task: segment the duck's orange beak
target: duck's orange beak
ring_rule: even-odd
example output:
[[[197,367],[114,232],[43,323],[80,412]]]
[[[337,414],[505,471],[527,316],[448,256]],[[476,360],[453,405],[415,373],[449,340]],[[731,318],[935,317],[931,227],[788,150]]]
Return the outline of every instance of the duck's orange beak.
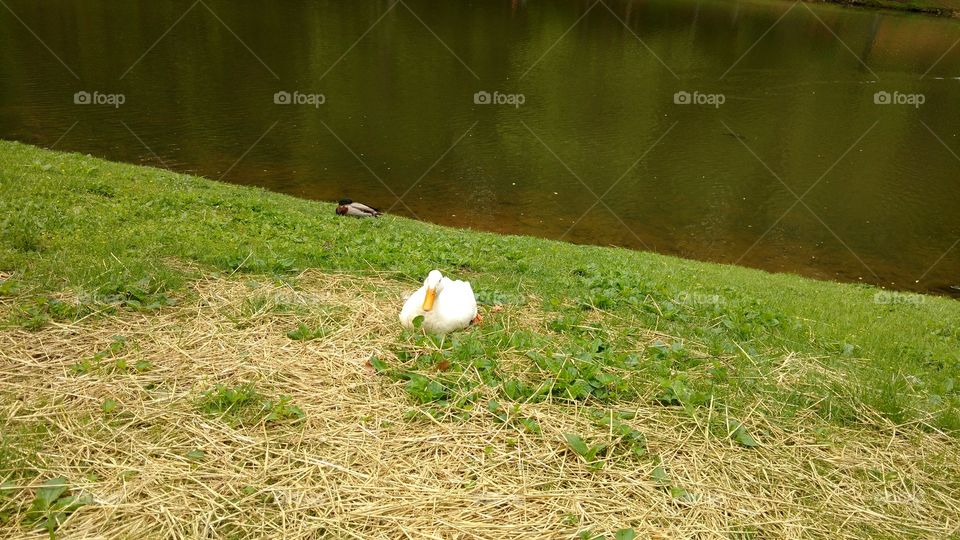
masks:
[[[426,312],[432,310],[436,299],[436,288],[428,288],[422,306],[422,310]]]

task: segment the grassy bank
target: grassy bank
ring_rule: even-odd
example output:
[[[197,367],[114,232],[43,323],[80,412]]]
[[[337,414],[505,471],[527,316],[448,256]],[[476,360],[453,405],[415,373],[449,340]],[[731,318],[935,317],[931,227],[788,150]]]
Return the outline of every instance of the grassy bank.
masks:
[[[633,528],[640,536],[899,535],[955,535],[960,519],[956,431],[960,430],[960,302],[626,251],[458,230],[392,217],[364,221],[335,217],[332,206],[162,171],[1,142],[0,152],[0,420],[3,426],[0,471],[0,522],[13,536],[48,518],[79,534],[261,536],[283,530],[289,537],[454,535],[465,528],[484,538],[573,537]],[[395,318],[404,297],[433,268],[471,280],[482,304],[483,326],[445,339],[401,332]],[[62,476],[66,490],[40,484]]]
[[[808,0],[815,3],[828,3],[861,8],[888,10],[937,16],[942,17],[956,18],[960,17],[960,3],[956,0]]]

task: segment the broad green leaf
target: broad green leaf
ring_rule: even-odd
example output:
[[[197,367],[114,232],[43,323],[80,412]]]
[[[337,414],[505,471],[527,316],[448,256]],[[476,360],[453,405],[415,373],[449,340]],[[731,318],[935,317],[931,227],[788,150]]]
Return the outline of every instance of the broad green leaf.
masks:
[[[535,434],[541,434],[542,430],[538,423],[534,420],[527,418],[523,418],[519,421],[526,431]]]
[[[731,435],[735,441],[746,447],[754,447],[759,446],[758,442],[744,427],[738,420],[731,418],[728,424],[728,429],[732,429]]]
[[[205,459],[205,452],[199,449],[194,449],[187,453],[186,456],[189,459],[193,461],[199,461]]]
[[[624,528],[626,529],[621,529],[615,532],[614,537],[615,540],[635,540],[636,536],[636,531],[632,528]]]
[[[734,433],[734,438],[741,444],[747,447],[754,447],[759,446],[759,444],[754,437],[750,434],[741,426],[736,429]]]
[[[112,399],[108,399],[103,402],[102,407],[103,412],[108,414],[112,412],[117,409],[118,403]]]
[[[586,458],[590,453],[590,449],[586,443],[584,442],[582,438],[575,434],[569,433],[564,434],[567,443],[576,453]]]
[[[669,476],[665,470],[662,466],[658,465],[654,469],[651,474],[652,474],[653,479],[657,481],[661,485],[665,486],[670,484]]]
[[[83,495],[81,496],[74,496],[62,497],[55,502],[51,507],[51,511],[60,512],[66,514],[70,513],[85,505],[92,503],[92,496],[88,495]]]
[[[377,372],[382,372],[386,371],[388,367],[387,364],[376,356],[371,356],[370,363]]]
[[[302,408],[296,405],[290,405],[287,409],[288,413],[298,419],[301,419],[305,417],[305,413]]]
[[[420,316],[416,316],[413,320],[412,323],[415,329],[420,329],[425,319],[425,317],[421,315],[418,315]]]
[[[504,392],[510,399],[515,400],[521,398],[526,390],[524,384],[520,381],[516,379],[510,379],[503,382],[502,385]]]
[[[287,333],[287,337],[292,340],[299,340],[304,341],[308,340],[313,339],[314,335],[310,328],[303,323],[300,323],[296,329],[291,331]]]
[[[502,408],[499,402],[494,399],[490,399],[487,404],[487,410],[495,416],[501,421],[506,421],[507,417],[506,412]]]
[[[596,462],[596,456],[608,446],[605,444],[599,444],[589,448],[587,455],[585,456],[589,462]]]
[[[62,477],[58,477],[47,480],[37,492],[32,508],[36,506],[40,509],[45,510],[49,508],[58,498],[68,490],[67,479]]]

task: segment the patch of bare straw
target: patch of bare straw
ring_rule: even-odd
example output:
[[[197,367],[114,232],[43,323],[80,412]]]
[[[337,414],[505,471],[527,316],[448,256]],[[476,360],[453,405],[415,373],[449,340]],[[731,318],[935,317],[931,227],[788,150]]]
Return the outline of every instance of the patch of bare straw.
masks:
[[[566,448],[563,433],[578,433],[591,443],[610,439],[576,407],[550,403],[524,405],[521,413],[538,421],[544,432],[534,435],[497,422],[481,407],[465,422],[407,420],[412,406],[402,387],[376,375],[364,364],[373,353],[387,359],[399,333],[396,315],[404,287],[390,280],[310,273],[298,279],[298,287],[230,278],[199,281],[192,302],[154,314],[133,314],[52,327],[37,333],[0,331],[0,417],[11,446],[24,451],[43,479],[61,475],[96,502],[74,514],[60,530],[68,537],[133,538],[161,537],[408,538],[574,538],[581,529],[606,534],[630,526],[643,538],[722,538],[737,535],[783,538],[897,536],[940,538],[956,533],[960,518],[958,449],[954,439],[915,431],[897,434],[814,425],[778,426],[757,414],[743,419],[763,445],[744,449],[677,411],[646,403],[635,403],[633,426],[646,434],[651,454],[659,456],[672,484],[696,495],[684,502],[653,480],[654,459],[620,458],[593,472]],[[307,413],[304,422],[236,426],[198,411],[197,397],[217,383],[232,385],[252,381],[265,396],[287,394]],[[117,334],[128,339],[123,355],[130,365],[145,358],[153,367],[140,373],[105,370],[74,375],[70,366],[107,348]],[[301,322],[330,329],[325,337],[303,343],[285,336]],[[25,434],[40,423],[49,426],[49,434],[34,440]],[[0,537],[20,537],[25,530],[7,525]],[[120,403],[112,414],[101,412],[106,398]],[[521,317],[525,305],[492,316]],[[199,448],[205,457],[192,461],[186,454]],[[29,489],[19,495],[25,506],[33,498]]]

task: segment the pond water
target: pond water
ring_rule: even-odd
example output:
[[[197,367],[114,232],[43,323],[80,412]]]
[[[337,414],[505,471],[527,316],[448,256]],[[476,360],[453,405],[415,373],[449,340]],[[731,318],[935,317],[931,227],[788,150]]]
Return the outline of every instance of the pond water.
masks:
[[[394,213],[449,225],[640,249],[831,279],[960,296],[960,21],[786,2],[661,0],[428,2],[424,0],[348,2],[294,0],[274,3],[224,0],[129,2],[98,0],[6,0],[0,11],[0,137],[130,162],[154,165],[313,199],[332,200],[347,195]]]

